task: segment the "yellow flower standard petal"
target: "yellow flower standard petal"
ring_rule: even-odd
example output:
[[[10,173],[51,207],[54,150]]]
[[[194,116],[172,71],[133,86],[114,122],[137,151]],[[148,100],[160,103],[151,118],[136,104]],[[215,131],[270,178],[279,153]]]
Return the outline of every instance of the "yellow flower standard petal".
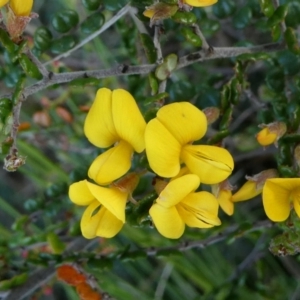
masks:
[[[112,92],[112,116],[116,131],[119,137],[123,140],[127,141],[133,147],[136,152],[140,153],[145,149],[144,134],[146,126],[146,123],[137,105],[135,100],[130,93],[125,90],[121,89],[117,89]]]
[[[90,204],[84,212],[81,221],[81,228],[82,234],[85,238],[90,239],[95,238],[93,237],[99,236],[103,237],[110,238],[116,235],[121,229],[124,223],[118,219],[96,200]]]
[[[216,3],[217,3],[218,0],[184,0],[184,4],[185,3],[191,6],[196,7],[203,7],[210,6]]]
[[[234,164],[232,156],[230,154],[226,149],[219,147],[203,145],[185,145],[182,150],[181,155],[182,160],[193,174],[195,174],[199,176],[201,182],[208,184],[213,184],[218,183],[226,179],[231,173],[233,169]]]
[[[291,192],[294,188],[298,188],[300,185],[300,178],[295,178],[291,179],[285,178],[277,178],[273,179],[268,179],[265,184],[263,190],[263,195],[262,193],[264,209],[269,219],[276,222],[280,222],[286,220],[290,213],[291,206],[290,196]],[[297,186],[294,184],[297,183]]]
[[[196,107],[188,102],[179,102],[163,106],[157,113],[157,118],[165,127],[178,141],[182,145],[192,142],[201,138],[205,135],[207,128],[207,120],[205,114]]]
[[[115,188],[109,188],[98,186],[98,185],[87,182],[88,187],[90,191],[96,199],[118,219],[124,223],[125,221],[125,208],[128,195],[128,193],[121,192],[119,189]]]
[[[116,131],[113,120],[112,113],[112,91],[106,88],[102,88],[97,91],[96,97],[89,111],[85,121],[84,128],[84,132],[89,141],[96,146],[106,148],[112,145],[120,139]]]
[[[99,184],[106,185],[119,178],[125,174],[130,168],[131,164],[131,158],[133,153],[133,149],[130,144],[122,140],[116,146],[108,150],[100,155],[94,160],[89,169],[88,173],[89,177]]]
[[[33,0],[10,0],[10,2],[9,4],[14,13],[18,16],[29,16],[31,12],[33,4]]]
[[[146,151],[149,163],[154,172],[163,177],[171,177],[175,176],[179,173],[180,169],[180,157],[181,145],[165,127],[160,121],[155,118],[150,121],[146,126],[145,137]]]
[[[175,239],[179,238],[183,233],[185,228],[185,225],[176,208],[177,207],[166,208],[158,204],[154,204],[150,209],[149,213],[156,227],[160,234],[168,238]]]
[[[218,209],[219,207],[217,199],[210,193],[204,191],[202,192],[194,193],[190,194],[181,201],[177,206],[178,211],[185,224],[189,226],[189,227],[208,228],[222,224],[218,217]]]
[[[197,189],[200,183],[200,181],[197,175],[192,174],[188,174],[188,175],[183,176],[174,180],[170,182],[160,194],[156,202],[166,208],[173,206],[177,204],[189,194]]]
[[[87,180],[83,180],[72,184],[69,188],[69,197],[72,202],[78,205],[85,206],[90,204],[96,199],[90,191],[87,184],[88,183]]]

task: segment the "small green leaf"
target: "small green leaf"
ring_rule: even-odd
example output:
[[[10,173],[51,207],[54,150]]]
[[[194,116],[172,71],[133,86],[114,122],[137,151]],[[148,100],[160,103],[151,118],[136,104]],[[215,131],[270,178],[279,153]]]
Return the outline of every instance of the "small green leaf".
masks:
[[[83,33],[88,34],[90,34],[94,32],[103,26],[105,19],[104,15],[98,12],[91,15],[83,21],[80,27]]]
[[[275,11],[272,15],[267,22],[267,25],[270,27],[274,27],[276,25],[280,24],[280,22],[282,22],[286,16],[288,12],[288,6],[287,4],[285,5],[280,5]]]
[[[63,53],[69,50],[75,46],[76,44],[75,38],[72,36],[64,36],[56,40],[54,40],[51,44],[51,45],[50,49],[52,53],[57,54]]]
[[[88,10],[93,11],[97,10],[102,2],[102,0],[82,0],[82,3],[84,7]]]
[[[61,33],[65,33],[67,32],[77,25],[79,21],[79,17],[77,12],[73,10],[69,10],[69,9],[57,13],[53,18],[52,20],[52,24],[55,30]]]

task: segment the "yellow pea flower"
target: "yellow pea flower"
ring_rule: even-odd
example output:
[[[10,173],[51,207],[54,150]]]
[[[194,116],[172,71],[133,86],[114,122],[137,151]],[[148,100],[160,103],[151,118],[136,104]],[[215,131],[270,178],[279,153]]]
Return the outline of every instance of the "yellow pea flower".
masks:
[[[205,191],[194,193],[200,183],[199,177],[193,174],[188,174],[169,182],[161,192],[149,212],[156,227],[160,234],[168,238],[175,239],[179,238],[184,232],[185,226],[201,228],[209,228],[222,224],[217,215],[219,206],[217,200],[212,194]]]
[[[72,184],[69,189],[69,198],[74,203],[81,206],[87,206],[82,216],[80,225],[81,227],[82,234],[85,238],[90,239],[94,238],[97,236],[108,238],[115,236],[121,229],[125,221],[125,210],[126,202],[137,185],[139,177],[135,173],[130,173],[123,178],[109,187],[104,187],[91,183],[86,180],[80,181]]]
[[[289,216],[291,208],[294,208],[297,215],[300,219],[300,178],[273,178],[267,180],[264,186],[262,195],[263,197],[263,204],[265,212],[269,219],[275,222],[281,222],[286,220]]]
[[[217,0],[183,0],[183,3],[187,4],[194,7],[203,7],[210,6],[217,3],[219,1]]]
[[[149,122],[146,127],[145,136],[146,152],[150,166],[159,176],[168,178],[177,176],[180,170],[180,166],[182,162],[186,165],[190,172],[199,176],[201,182],[208,184],[213,184],[221,182],[231,174],[234,164],[233,159],[229,152],[225,149],[220,147],[204,145],[192,145],[192,142],[198,140],[203,137],[207,129],[207,119],[203,112],[188,102],[179,102],[166,105],[159,110],[156,117]]]
[[[89,141],[97,147],[106,148],[113,145],[115,146],[98,156],[91,165],[88,173],[89,177],[101,185],[105,185],[124,175],[130,169],[131,163],[131,158],[134,151],[140,153],[145,149],[144,134],[146,123],[134,99],[130,93],[122,89],[117,89],[112,91],[106,88],[101,88],[98,91],[94,102],[86,118],[84,126],[84,131]]]

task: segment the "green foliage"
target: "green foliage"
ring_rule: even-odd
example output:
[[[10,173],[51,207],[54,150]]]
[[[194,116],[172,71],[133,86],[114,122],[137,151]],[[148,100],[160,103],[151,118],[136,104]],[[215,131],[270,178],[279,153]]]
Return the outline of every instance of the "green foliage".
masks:
[[[50,5],[36,1],[35,8],[40,17],[33,22],[19,42],[13,42],[3,26],[0,30],[0,54],[2,58],[0,110],[0,158],[10,163],[8,169],[16,173],[0,171],[0,291],[5,293],[29,286],[36,271],[49,269],[68,263],[77,267],[88,276],[90,282],[116,299],[237,299],[290,299],[297,297],[297,278],[292,274],[299,269],[299,258],[291,258],[293,268],[276,256],[295,255],[299,254],[299,218],[292,208],[289,219],[275,227],[266,220],[260,196],[248,202],[236,203],[234,215],[230,217],[219,211],[222,226],[209,229],[188,228],[180,240],[168,240],[158,234],[149,215],[149,209],[158,197],[152,186],[154,175],[144,152],[133,157],[131,171],[147,170],[133,196],[137,204],[128,202],[126,208],[126,224],[119,235],[110,240],[106,239],[82,240],[80,222],[83,210],[69,201],[68,188],[71,183],[87,179],[90,164],[103,150],[93,148],[84,136],[83,123],[97,91],[101,87],[128,89],[135,98],[147,122],[156,117],[157,110],[164,104],[181,101],[189,101],[201,109],[212,107],[220,109],[220,116],[210,127],[200,143],[225,147],[231,151],[235,161],[235,170],[229,182],[239,187],[243,184],[245,175],[252,175],[269,168],[276,168],[282,178],[299,178],[299,162],[294,151],[300,143],[300,54],[299,45],[300,5],[298,1],[284,0],[278,8],[272,0],[248,1],[220,0],[210,8],[197,8],[187,11],[177,6],[178,0],[164,0],[159,2],[173,7],[176,12],[172,17],[149,24],[150,20],[142,15],[145,8],[155,3],[151,0],[97,0],[67,1],[62,4],[56,0]],[[268,124],[277,121],[286,122],[288,132],[279,140],[277,147],[270,145],[264,152],[255,139],[259,124]],[[139,11],[125,14],[98,36],[67,56],[60,57],[102,27],[128,4]],[[49,286],[56,282],[52,291],[54,299],[75,299],[75,288],[60,283],[56,278],[48,282]],[[40,288],[32,297],[43,299],[45,291]],[[16,119],[16,108],[22,104],[20,116]],[[200,189],[210,191],[210,186],[202,184]],[[36,282],[46,282],[42,275]],[[162,51],[157,51],[158,43]]]

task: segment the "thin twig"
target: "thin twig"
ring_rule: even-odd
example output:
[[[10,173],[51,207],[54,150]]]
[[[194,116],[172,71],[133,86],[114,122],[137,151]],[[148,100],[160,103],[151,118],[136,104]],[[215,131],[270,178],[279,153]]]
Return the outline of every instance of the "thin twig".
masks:
[[[201,39],[202,43],[202,48],[205,50],[209,50],[210,48],[210,46],[207,41],[205,37],[200,29],[199,25],[197,24],[193,24],[193,26],[192,26],[194,29],[196,35]]]
[[[113,68],[87,71],[68,72],[59,74],[51,74],[50,78],[45,78],[38,82],[24,89],[23,94],[24,99],[31,95],[43,90],[50,86],[57,84],[67,83],[79,78],[84,78],[91,77],[99,79],[115,76],[142,75],[146,75],[155,70],[157,64],[149,64],[147,65],[139,65],[135,66],[121,65]],[[229,48],[225,47],[215,48],[212,53],[207,53],[207,51],[202,50],[187,55],[180,58],[176,69],[178,70],[199,62],[215,59],[235,57],[239,55],[247,53],[270,52],[275,52],[284,49],[284,46],[280,43],[273,43],[269,44],[264,44],[259,46],[247,47],[235,47]],[[2,95],[0,98],[7,97],[11,97],[11,95]]]
[[[49,76],[49,72],[46,67],[42,64],[38,58],[34,55],[29,47],[26,48],[25,52],[31,61],[36,65],[43,77],[44,78],[48,78]]]
[[[115,15],[98,30],[93,33],[83,40],[73,48],[66,52],[59,55],[48,61],[44,63],[44,66],[48,65],[63,58],[67,57],[73,52],[80,48],[92,40],[105,31],[114,24],[128,12],[130,8],[130,4],[128,4],[125,6]]]
[[[215,236],[210,237],[204,240],[189,242],[182,244],[167,247],[163,247],[153,248],[153,247],[146,249],[146,252],[148,256],[156,256],[159,252],[163,250],[166,251],[170,250],[170,251],[174,250],[185,251],[196,248],[204,248],[208,246],[222,241],[235,232],[238,231],[239,226],[237,225],[233,225],[224,230],[224,232],[220,233]],[[264,220],[266,221],[261,221],[256,223],[248,230],[246,230],[241,233],[242,232],[237,232],[236,237],[237,238],[239,238],[245,236],[245,234],[258,230],[260,230],[264,228],[269,228],[273,226],[273,223],[268,220]]]

